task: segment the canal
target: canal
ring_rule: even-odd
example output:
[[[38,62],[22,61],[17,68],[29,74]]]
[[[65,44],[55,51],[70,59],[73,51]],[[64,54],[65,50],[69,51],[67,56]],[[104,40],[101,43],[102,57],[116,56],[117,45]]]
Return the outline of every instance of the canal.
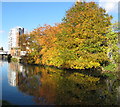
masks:
[[[12,63],[14,62],[9,63],[5,61],[1,61],[0,64],[0,75],[2,75],[2,79],[1,79],[0,80],[0,85],[2,80],[2,97],[3,104],[18,105],[18,106],[23,105],[120,105],[120,80],[116,77],[110,79],[106,78],[106,79],[77,72],[72,72],[68,70],[61,70],[56,68],[39,66],[24,65],[17,63]]]

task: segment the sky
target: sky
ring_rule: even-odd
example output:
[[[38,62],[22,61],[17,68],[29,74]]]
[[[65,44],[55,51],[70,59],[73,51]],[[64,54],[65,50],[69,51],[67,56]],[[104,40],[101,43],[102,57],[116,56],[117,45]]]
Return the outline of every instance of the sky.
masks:
[[[29,0],[24,0],[24,2],[22,2],[18,0],[2,0],[4,1],[0,2],[0,39],[0,46],[4,47],[4,50],[8,50],[8,37],[10,29],[16,27],[16,26],[20,26],[23,27],[29,31],[31,31],[36,28],[40,26],[40,25],[43,26],[44,24],[48,24],[53,25],[56,23],[60,23],[65,15],[65,13],[68,9],[72,7],[74,3],[72,0],[68,0],[67,2],[60,2],[60,0],[57,2],[55,2],[51,0],[51,2],[49,2],[46,0],[46,2],[37,2],[37,0],[33,0],[35,1],[33,2]],[[107,13],[113,16],[114,17],[112,21],[118,20],[118,1],[120,0],[93,0],[96,2],[102,7],[106,9]],[[88,1],[92,1],[90,0],[85,0]]]

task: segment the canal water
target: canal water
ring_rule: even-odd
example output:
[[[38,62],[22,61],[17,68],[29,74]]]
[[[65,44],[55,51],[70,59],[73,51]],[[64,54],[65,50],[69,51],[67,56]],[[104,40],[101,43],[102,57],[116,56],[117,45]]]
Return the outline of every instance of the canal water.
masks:
[[[72,72],[68,70],[62,70],[51,67],[35,66],[28,65],[24,65],[17,63],[0,62],[0,70],[2,70],[0,74],[1,76],[2,74],[2,78],[0,81],[0,85],[2,79],[2,98],[3,104],[18,105],[18,106],[23,105],[116,105],[120,106],[120,80],[116,77],[109,79],[101,79],[98,77],[93,76],[82,73],[76,72]]]

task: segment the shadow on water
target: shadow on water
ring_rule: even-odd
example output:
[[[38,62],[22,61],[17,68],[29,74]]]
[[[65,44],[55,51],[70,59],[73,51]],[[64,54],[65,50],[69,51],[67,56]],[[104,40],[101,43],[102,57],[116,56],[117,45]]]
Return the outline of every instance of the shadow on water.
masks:
[[[3,100],[2,103],[2,107],[19,107],[21,106],[11,104],[10,102]]]
[[[9,63],[8,80],[9,84],[12,86],[16,86],[19,91],[17,92],[21,92],[25,95],[28,95],[33,96],[32,102],[35,102],[36,105],[49,105],[53,104],[58,105],[120,105],[120,82],[117,78],[117,80],[113,80],[105,79],[102,80],[98,77],[96,77],[77,72],[72,72],[68,70],[62,70],[51,67],[37,66],[26,65],[22,65],[17,63]],[[15,77],[13,78],[12,74],[13,75],[14,73]]]

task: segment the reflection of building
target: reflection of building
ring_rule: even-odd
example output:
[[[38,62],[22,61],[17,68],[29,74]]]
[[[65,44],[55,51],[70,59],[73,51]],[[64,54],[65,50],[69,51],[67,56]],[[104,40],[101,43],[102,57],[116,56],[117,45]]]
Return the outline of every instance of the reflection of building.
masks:
[[[19,71],[23,72],[21,71],[25,70],[23,68],[19,63],[9,63],[9,67],[8,76],[8,81],[11,86],[17,86],[19,81]],[[23,70],[22,70],[22,69],[23,69]]]
[[[17,84],[16,79],[16,75],[17,75],[15,71],[9,71],[8,74],[8,81],[11,86],[16,86]]]
[[[20,27],[14,27],[16,28],[12,28],[9,33],[9,50],[11,54],[11,55],[16,56],[18,56],[20,52],[19,47],[19,36],[23,34],[24,34],[24,28]]]
[[[9,85],[14,86],[18,85],[17,84],[17,76],[18,74],[16,70],[18,70],[18,67],[16,63],[14,66],[14,63],[10,63],[9,66],[8,77],[8,81]]]

